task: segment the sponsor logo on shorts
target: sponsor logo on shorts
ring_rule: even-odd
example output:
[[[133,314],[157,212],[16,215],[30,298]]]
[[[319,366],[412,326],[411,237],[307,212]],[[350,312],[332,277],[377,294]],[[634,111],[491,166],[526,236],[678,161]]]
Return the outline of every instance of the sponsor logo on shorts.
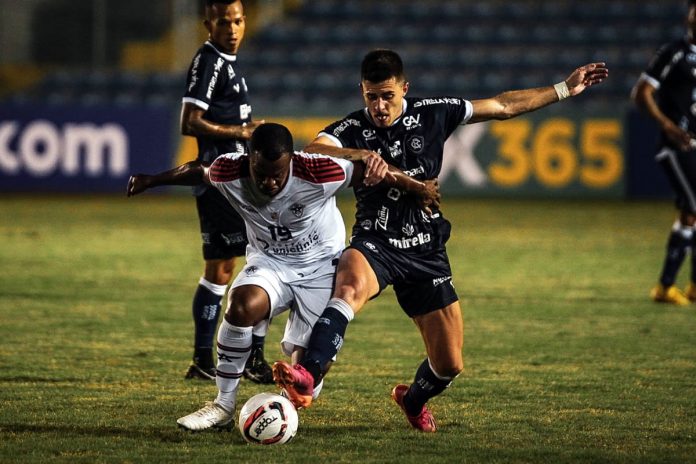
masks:
[[[365,247],[374,252],[377,252],[377,248],[373,243],[365,241],[363,244]]]
[[[221,233],[220,235],[223,240],[227,246],[244,242],[244,238],[242,234],[238,233],[228,233],[230,234]]]
[[[299,204],[300,203],[296,203],[292,205],[291,205],[289,209],[297,218],[302,217],[303,213],[304,213],[305,205]]]
[[[431,242],[431,234],[421,232],[416,235],[412,237],[405,237],[398,239],[390,238],[389,243],[394,247],[402,249],[406,249],[425,244]]]
[[[210,245],[211,244],[210,235],[209,233],[201,233],[201,237],[202,243],[206,245]]]
[[[247,276],[251,275],[257,272],[259,267],[251,265],[253,266],[250,266],[246,267],[244,271]]]
[[[445,277],[441,277],[433,279],[433,286],[436,287],[444,283],[449,282],[451,283],[452,276],[445,276]]]

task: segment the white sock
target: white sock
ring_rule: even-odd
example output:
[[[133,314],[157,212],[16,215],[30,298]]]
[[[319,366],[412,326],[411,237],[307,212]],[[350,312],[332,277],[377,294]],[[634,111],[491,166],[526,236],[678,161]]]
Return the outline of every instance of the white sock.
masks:
[[[253,335],[256,336],[261,337],[265,337],[267,333],[269,325],[269,321],[270,320],[266,319],[262,321],[257,323],[253,328]]]
[[[246,362],[250,354],[252,338],[252,327],[239,327],[231,325],[224,318],[218,330],[217,345],[218,358],[216,372],[216,382],[218,389],[218,395],[215,402],[230,411],[234,411],[239,382]]]

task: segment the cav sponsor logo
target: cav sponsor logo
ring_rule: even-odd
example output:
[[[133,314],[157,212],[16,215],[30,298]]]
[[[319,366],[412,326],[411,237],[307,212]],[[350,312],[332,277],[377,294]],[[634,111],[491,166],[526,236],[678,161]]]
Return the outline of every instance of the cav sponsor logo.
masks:
[[[253,265],[245,268],[244,271],[247,276],[254,274],[258,271],[258,267]]]
[[[419,114],[415,116],[413,115],[405,116],[403,120],[403,124],[407,129],[408,130],[414,129],[421,126],[420,121],[420,114]]]
[[[407,144],[410,149],[413,153],[418,154],[422,153],[424,148],[424,138],[418,135],[414,135],[408,140]]]
[[[22,169],[29,174],[38,177],[46,177],[58,172],[69,177],[76,177],[84,174],[89,177],[110,176],[117,177],[127,174],[129,169],[128,155],[129,141],[125,130],[121,125],[111,123],[100,126],[88,123],[74,124],[65,124],[61,127],[47,120],[36,120],[29,123],[20,132],[20,124],[16,121],[0,121],[0,172],[9,175],[17,175]]]
[[[364,129],[362,133],[363,136],[366,141],[373,140],[376,138],[376,134],[374,130],[370,129]]]
[[[300,203],[296,203],[292,205],[291,205],[289,209],[297,218],[302,217],[303,213],[304,213],[305,205],[299,204]]]

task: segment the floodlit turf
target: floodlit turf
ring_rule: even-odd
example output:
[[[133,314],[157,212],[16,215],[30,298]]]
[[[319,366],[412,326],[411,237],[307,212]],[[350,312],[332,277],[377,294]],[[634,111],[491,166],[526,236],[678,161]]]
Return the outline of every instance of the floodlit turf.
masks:
[[[680,308],[652,303],[646,295],[656,280],[673,214],[670,203],[572,202],[445,199],[444,207],[454,229],[449,249],[465,317],[465,372],[431,405],[439,425],[438,433],[427,436],[411,430],[388,395],[394,383],[409,382],[425,351],[415,328],[397,306],[390,290],[368,305],[349,327],[345,345],[318,402],[300,415],[298,436],[288,445],[273,447],[247,446],[237,432],[187,434],[175,428],[175,420],[214,398],[215,385],[182,380],[191,352],[190,298],[202,268],[194,207],[191,197],[148,194],[134,199],[2,195],[0,208],[0,462],[75,463],[122,462],[290,463],[559,462],[695,463],[696,457],[696,306]],[[285,318],[271,324],[266,356],[280,358],[278,342]],[[262,391],[275,390],[242,381],[240,401]],[[351,223],[352,202],[343,200],[342,207]],[[691,265],[687,262],[679,278],[684,286]]]

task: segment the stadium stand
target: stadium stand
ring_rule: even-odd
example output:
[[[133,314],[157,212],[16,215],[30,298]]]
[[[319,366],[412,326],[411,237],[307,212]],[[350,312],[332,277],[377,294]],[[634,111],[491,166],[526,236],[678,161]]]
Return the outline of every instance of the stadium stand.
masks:
[[[414,2],[403,0],[380,1],[366,0],[310,0],[245,40],[242,62],[251,88],[256,115],[337,115],[355,107],[361,101],[357,89],[360,60],[367,50],[377,47],[395,48],[406,60],[412,95],[454,95],[472,98],[491,96],[503,90],[544,85],[561,80],[577,65],[596,60],[608,62],[612,76],[593,93],[593,104],[626,105],[631,87],[658,45],[683,34],[684,1],[678,0],[564,0],[539,2],[535,0],[511,0]],[[18,101],[79,102],[90,104],[113,102],[122,105],[145,103],[155,105],[178,103],[185,79],[183,73],[109,73],[79,69],[51,73],[36,87],[10,97]]]

